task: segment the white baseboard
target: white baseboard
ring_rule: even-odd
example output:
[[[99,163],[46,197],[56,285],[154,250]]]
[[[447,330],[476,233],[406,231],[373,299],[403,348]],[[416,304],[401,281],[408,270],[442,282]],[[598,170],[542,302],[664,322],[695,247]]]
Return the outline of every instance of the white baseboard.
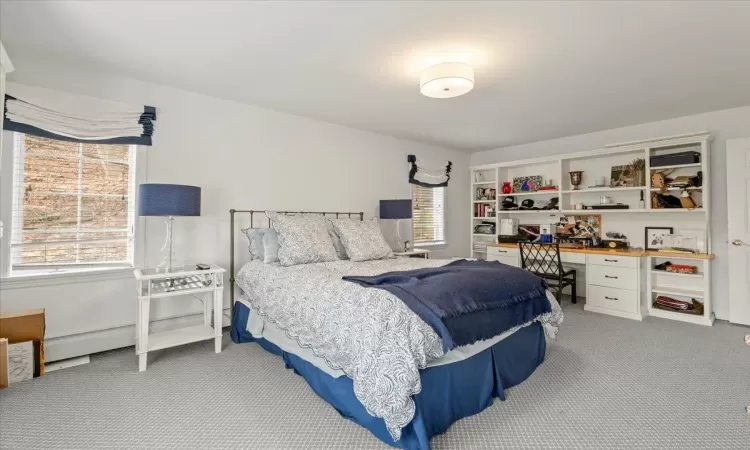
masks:
[[[45,363],[44,373],[47,373],[62,369],[83,365],[90,363],[90,358],[87,354],[85,356]]]
[[[135,325],[110,329],[49,339],[45,339],[44,346],[44,363],[63,360],[96,353],[135,345]],[[203,323],[203,313],[155,321],[150,323],[150,332],[154,333]],[[226,309],[224,315],[223,326],[229,326],[228,309]]]

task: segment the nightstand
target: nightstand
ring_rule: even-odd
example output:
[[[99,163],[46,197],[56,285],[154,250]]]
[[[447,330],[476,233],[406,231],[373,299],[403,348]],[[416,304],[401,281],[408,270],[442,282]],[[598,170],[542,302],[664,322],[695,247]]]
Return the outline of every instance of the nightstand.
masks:
[[[403,252],[394,252],[394,255],[398,257],[420,258],[429,259],[430,250],[422,249],[414,249],[409,251]]]
[[[154,269],[136,269],[134,273],[137,281],[136,353],[139,358],[139,371],[146,371],[148,352],[204,340],[215,339],[215,353],[221,353],[222,337],[223,281],[225,269],[214,265],[205,270],[197,270],[194,265],[189,265],[187,270],[175,271],[168,273],[158,272]],[[166,298],[176,296],[193,296],[202,301],[204,308],[204,324],[149,334],[149,325],[150,303],[152,299]]]

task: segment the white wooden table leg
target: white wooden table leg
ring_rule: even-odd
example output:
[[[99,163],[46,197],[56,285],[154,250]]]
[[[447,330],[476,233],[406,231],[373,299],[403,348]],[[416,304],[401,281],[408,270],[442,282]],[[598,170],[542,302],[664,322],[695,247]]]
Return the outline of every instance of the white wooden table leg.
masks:
[[[147,297],[140,300],[139,337],[138,343],[139,345],[139,371],[145,371],[147,366],[148,339],[149,327],[150,303],[150,298]]]
[[[138,298],[141,294],[141,282],[137,282],[138,288],[136,300],[136,307],[135,332],[135,352],[137,356],[139,354],[140,346],[140,333],[141,311],[141,302],[139,298]]]
[[[220,353],[222,349],[222,319],[223,313],[222,309],[223,297],[223,289],[217,289],[213,291],[214,328],[215,344],[215,352]]]
[[[212,316],[211,314],[213,299],[211,292],[208,292],[203,295],[204,315],[204,325],[211,325],[212,321]]]

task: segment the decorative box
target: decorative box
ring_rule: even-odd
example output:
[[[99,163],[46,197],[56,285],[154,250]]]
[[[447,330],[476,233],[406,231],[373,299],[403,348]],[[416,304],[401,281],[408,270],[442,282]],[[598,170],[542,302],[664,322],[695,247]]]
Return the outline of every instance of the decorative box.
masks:
[[[673,264],[667,266],[666,269],[667,272],[687,274],[695,274],[699,271],[696,266],[686,265],[679,265]]]

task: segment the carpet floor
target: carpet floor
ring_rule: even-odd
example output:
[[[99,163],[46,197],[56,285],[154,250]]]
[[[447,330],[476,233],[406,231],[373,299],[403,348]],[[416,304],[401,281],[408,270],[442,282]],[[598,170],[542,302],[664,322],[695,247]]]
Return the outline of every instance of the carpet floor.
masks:
[[[750,348],[742,342],[748,328],[719,323],[711,328],[652,318],[641,323],[588,312],[566,302],[564,322],[557,341],[549,345],[546,361],[526,382],[508,391],[505,403],[498,400],[482,413],[459,421],[431,442],[433,449],[567,448],[586,449],[631,448],[687,449],[696,448],[750,449],[750,417],[744,409],[750,402]],[[16,384],[0,392],[0,448],[7,449],[193,449],[234,448],[261,449],[389,449],[361,427],[343,418],[314,394],[301,377],[284,368],[282,361],[254,344],[233,344],[225,333],[224,352],[215,355],[212,340],[149,354],[149,370],[139,374],[133,348],[93,355],[90,364],[56,371],[34,380]]]

